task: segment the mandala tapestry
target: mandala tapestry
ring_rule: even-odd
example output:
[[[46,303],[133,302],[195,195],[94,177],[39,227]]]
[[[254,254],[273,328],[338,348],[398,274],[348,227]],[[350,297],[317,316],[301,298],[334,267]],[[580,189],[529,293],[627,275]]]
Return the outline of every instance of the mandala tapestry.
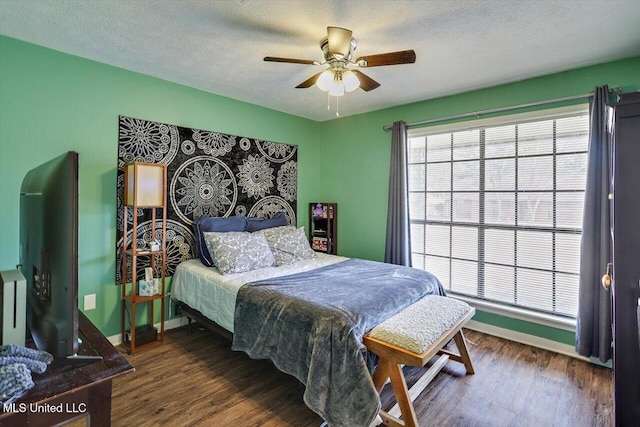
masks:
[[[164,124],[135,118],[120,116],[119,121],[118,169],[117,176],[117,234],[116,283],[120,283],[122,257],[120,251],[123,241],[123,201],[124,165],[136,161],[167,164],[167,276],[171,276],[179,263],[195,257],[195,247],[192,226],[193,221],[203,216],[220,217],[239,215],[250,217],[269,218],[283,211],[291,224],[296,224],[297,180],[297,146]],[[152,236],[151,214],[149,209],[133,212],[129,208],[127,241],[131,243],[133,215],[138,215],[137,241],[139,247],[145,247],[149,241],[156,240],[161,234],[161,221],[156,220],[156,236]],[[145,270],[138,269],[141,278]],[[128,265],[129,276],[132,268]]]

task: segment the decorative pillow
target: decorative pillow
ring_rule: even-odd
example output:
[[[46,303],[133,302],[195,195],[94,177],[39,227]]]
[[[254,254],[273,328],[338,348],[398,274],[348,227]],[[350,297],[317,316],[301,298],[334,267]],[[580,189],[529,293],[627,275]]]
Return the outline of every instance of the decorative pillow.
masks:
[[[252,232],[264,229],[289,225],[284,212],[278,212],[274,217],[265,219],[253,218],[247,218],[247,231]]]
[[[276,266],[287,265],[303,259],[307,259],[316,257],[316,252],[311,249],[303,227],[297,229],[293,226],[283,226],[261,230],[255,233],[264,235],[275,259]]]
[[[253,234],[246,232],[228,232],[224,233],[214,232],[204,232],[204,240],[209,251],[213,256],[214,264],[222,274],[244,272],[274,265],[275,262],[274,257],[267,243],[265,236],[261,234]]]
[[[247,219],[243,216],[233,216],[224,218],[212,217],[202,217],[193,222],[193,227],[195,239],[196,254],[204,265],[210,267],[214,266],[212,254],[210,254],[204,239],[203,232],[242,232],[246,231],[247,225]]]

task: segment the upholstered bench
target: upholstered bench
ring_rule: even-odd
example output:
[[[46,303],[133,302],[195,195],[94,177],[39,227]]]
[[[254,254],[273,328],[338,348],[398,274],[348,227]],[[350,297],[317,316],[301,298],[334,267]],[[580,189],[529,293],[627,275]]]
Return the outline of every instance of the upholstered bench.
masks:
[[[468,353],[464,336],[461,328],[475,314],[475,309],[460,301],[451,298],[439,296],[426,296],[372,329],[363,339],[365,346],[380,357],[372,380],[379,393],[389,378],[398,403],[388,412],[381,411],[380,415],[386,425],[395,426],[419,426],[412,403],[450,359],[464,364],[468,374],[475,373]],[[402,370],[402,365],[406,365],[422,367],[437,354],[441,355],[409,391]],[[460,354],[443,349],[453,338]]]

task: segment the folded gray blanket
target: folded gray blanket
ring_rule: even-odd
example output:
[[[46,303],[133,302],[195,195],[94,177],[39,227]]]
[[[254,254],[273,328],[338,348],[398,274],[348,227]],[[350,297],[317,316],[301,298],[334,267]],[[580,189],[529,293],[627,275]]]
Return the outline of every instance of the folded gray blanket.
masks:
[[[48,364],[52,362],[53,356],[47,352],[16,345],[11,344],[0,346],[0,404],[10,404],[22,396],[30,389],[34,386],[31,373],[44,373]]]
[[[323,417],[330,426],[367,427],[380,410],[379,397],[373,385],[365,359],[366,349],[362,343],[362,336],[375,326],[424,296],[429,294],[444,295],[444,290],[433,274],[415,269],[370,261],[353,259],[307,272],[262,281],[242,286],[238,293],[235,312],[233,349],[244,351],[252,358],[269,358],[281,370],[294,376],[306,385],[304,400],[308,407]]]
[[[15,363],[0,367],[0,402],[4,405],[10,404],[25,394],[30,389],[34,386],[30,372],[26,365],[19,363]]]

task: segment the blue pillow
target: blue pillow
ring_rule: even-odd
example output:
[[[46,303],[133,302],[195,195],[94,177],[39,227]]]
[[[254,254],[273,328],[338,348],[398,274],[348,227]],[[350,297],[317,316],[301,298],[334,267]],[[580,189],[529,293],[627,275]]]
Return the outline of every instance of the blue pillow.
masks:
[[[284,212],[279,212],[272,218],[263,219],[255,218],[247,218],[247,231],[252,232],[264,229],[282,226],[289,225],[288,221]]]
[[[193,222],[196,250],[196,254],[204,265],[210,267],[214,267],[213,259],[209,252],[204,239],[203,232],[243,232],[247,230],[247,219],[243,216],[234,216],[225,218],[211,217],[202,217]]]

